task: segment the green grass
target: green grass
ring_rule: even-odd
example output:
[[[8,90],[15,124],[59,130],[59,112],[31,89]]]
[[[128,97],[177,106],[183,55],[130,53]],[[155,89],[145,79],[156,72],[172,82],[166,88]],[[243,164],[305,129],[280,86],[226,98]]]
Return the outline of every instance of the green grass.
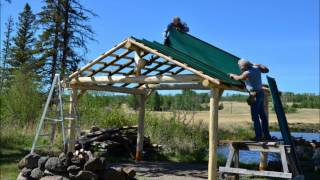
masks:
[[[162,116],[151,113],[146,113],[145,130],[145,135],[150,137],[153,143],[164,145],[160,160],[167,160],[177,162],[192,162],[207,163],[208,157],[208,128],[206,124],[196,123],[184,123],[178,120],[174,117],[165,118]],[[0,179],[16,179],[18,172],[17,164],[19,160],[29,152],[33,140],[35,129],[35,127],[30,127],[24,128],[20,127],[16,127],[12,125],[1,126],[1,147],[0,168],[1,172]],[[81,124],[83,128],[88,128],[93,125],[96,125],[100,127],[118,127],[126,125],[137,125],[137,113],[131,112],[125,112],[121,107],[107,110],[103,107],[93,107],[92,110],[86,109],[82,109]],[[226,129],[219,129],[218,135],[220,139],[237,140],[243,140],[253,137],[253,129],[250,130],[242,128],[233,127]],[[218,157],[218,165],[225,165],[225,158],[221,157]],[[252,168],[257,167],[257,164],[242,164],[242,166]],[[126,161],[123,159],[111,158],[111,162]],[[56,138],[60,139],[56,144],[61,144],[61,137]]]

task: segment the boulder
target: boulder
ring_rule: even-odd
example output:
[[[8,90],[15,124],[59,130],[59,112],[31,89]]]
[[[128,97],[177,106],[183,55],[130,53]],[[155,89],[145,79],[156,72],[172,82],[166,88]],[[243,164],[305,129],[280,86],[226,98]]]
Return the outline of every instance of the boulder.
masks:
[[[72,172],[81,170],[81,168],[75,165],[72,165],[68,167],[67,170],[68,172]]]
[[[30,177],[32,169],[26,168],[24,168],[21,170],[22,176],[26,177]]]
[[[69,177],[75,177],[81,169],[81,168],[75,165],[72,165],[68,167],[67,170],[69,174]]]
[[[102,163],[101,159],[97,158],[92,158],[90,159],[86,162],[84,166],[84,170],[95,172],[100,171],[104,169],[103,165],[103,161]]]
[[[38,168],[42,169],[40,170],[45,170],[45,165],[46,161],[50,158],[47,156],[43,156],[39,158],[38,163]]]
[[[44,175],[44,173],[39,167],[34,169],[31,171],[31,173],[30,177],[34,179],[39,179],[43,177]]]
[[[73,158],[73,154],[74,153],[70,152],[66,154],[65,153],[61,153],[59,156],[60,163],[64,166],[67,167],[71,165],[72,163],[71,159]]]
[[[58,174],[62,173],[66,173],[67,171],[67,166],[63,163],[62,163],[58,157],[52,157],[48,159],[45,164],[45,169],[53,173],[58,173]]]
[[[98,178],[98,176],[94,173],[90,171],[82,170],[83,171],[79,171],[78,174],[74,175],[69,174],[69,175],[71,179],[82,180],[97,180]]]
[[[18,164],[18,168],[21,169],[22,169],[26,167],[26,168],[33,169],[37,167],[38,165],[38,161],[40,157],[38,154],[30,154],[26,155],[23,159],[22,158]]]

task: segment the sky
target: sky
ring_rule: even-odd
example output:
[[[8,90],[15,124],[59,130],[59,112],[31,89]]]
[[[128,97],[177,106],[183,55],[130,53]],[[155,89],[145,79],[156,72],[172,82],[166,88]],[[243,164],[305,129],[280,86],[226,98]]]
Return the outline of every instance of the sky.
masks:
[[[90,61],[120,42],[130,36],[152,40],[162,41],[162,32],[174,16],[180,16],[182,20],[188,24],[191,34],[239,57],[247,59],[253,62],[266,65],[270,70],[268,75],[276,78],[280,90],[298,93],[306,92],[319,94],[319,5],[319,0],[203,0],[163,0],[159,1],[151,0],[118,0],[114,1],[92,0],[82,0],[83,5],[96,13],[99,17],[93,17],[89,22],[96,34],[96,42],[88,42],[88,53],[85,58]],[[38,13],[43,3],[39,0],[13,0],[10,5],[2,0],[1,22],[2,38],[4,29],[4,23],[10,15],[16,20],[26,1],[30,4],[34,12]]]

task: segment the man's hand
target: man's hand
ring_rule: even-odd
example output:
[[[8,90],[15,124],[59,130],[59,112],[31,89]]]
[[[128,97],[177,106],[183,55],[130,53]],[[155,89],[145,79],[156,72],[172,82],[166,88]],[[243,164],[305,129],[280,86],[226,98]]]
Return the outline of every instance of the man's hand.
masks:
[[[246,71],[244,72],[240,75],[232,74],[233,73],[228,74],[229,77],[235,80],[246,80],[248,77],[248,73],[250,72]]]
[[[232,79],[234,79],[235,74],[229,73],[228,76]]]

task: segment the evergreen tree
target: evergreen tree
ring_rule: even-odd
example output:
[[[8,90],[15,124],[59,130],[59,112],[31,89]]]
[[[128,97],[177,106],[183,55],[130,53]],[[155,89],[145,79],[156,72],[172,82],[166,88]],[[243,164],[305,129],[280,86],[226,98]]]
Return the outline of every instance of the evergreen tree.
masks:
[[[13,22],[13,18],[10,16],[6,24],[6,30],[4,33],[4,37],[3,44],[4,46],[2,50],[1,69],[0,68],[1,73],[0,92],[2,92],[4,85],[5,87],[5,83],[7,80],[8,75],[9,71],[8,62],[10,57],[12,45],[12,38],[13,26],[14,26]]]
[[[13,39],[14,45],[12,49],[12,57],[9,63],[13,68],[22,68],[26,70],[27,71],[36,69],[36,62],[35,57],[36,51],[34,47],[36,42],[35,34],[36,30],[36,17],[33,13],[29,4],[27,3],[26,2],[23,12],[19,14],[19,21],[17,25],[17,33],[15,37]]]
[[[97,16],[93,12],[83,7],[78,0],[61,0],[62,5],[63,27],[61,34],[62,34],[62,46],[61,69],[61,73],[62,77],[64,77],[71,72],[75,71],[79,63],[80,62],[84,61],[84,55],[81,51],[87,52],[87,48],[86,44],[87,40],[94,40],[93,36],[94,33],[90,26],[86,24],[90,19],[88,15]]]
[[[84,54],[80,52],[87,52],[86,42],[89,40],[93,40],[93,32],[90,26],[85,24],[89,21],[89,15],[96,15],[83,7],[78,0],[44,0],[45,4],[39,14],[39,22],[44,30],[40,36],[39,47],[42,52],[42,61],[45,65],[45,70],[51,76],[47,78],[52,82],[55,73],[60,73],[63,79],[68,74],[76,70],[79,63],[84,60]]]
[[[39,40],[36,47],[40,50],[41,55],[40,60],[44,66],[43,65],[42,73],[47,75],[44,80],[49,80],[49,84],[53,81],[54,77],[57,72],[59,51],[59,38],[61,30],[62,22],[62,17],[60,13],[61,12],[59,4],[61,0],[44,0],[45,5],[42,8],[41,12],[38,14],[39,18],[38,23],[42,26],[43,30],[41,36],[40,34]]]
[[[150,100],[150,105],[152,110],[155,111],[160,111],[161,109],[161,101],[159,93],[156,91],[151,95]]]

